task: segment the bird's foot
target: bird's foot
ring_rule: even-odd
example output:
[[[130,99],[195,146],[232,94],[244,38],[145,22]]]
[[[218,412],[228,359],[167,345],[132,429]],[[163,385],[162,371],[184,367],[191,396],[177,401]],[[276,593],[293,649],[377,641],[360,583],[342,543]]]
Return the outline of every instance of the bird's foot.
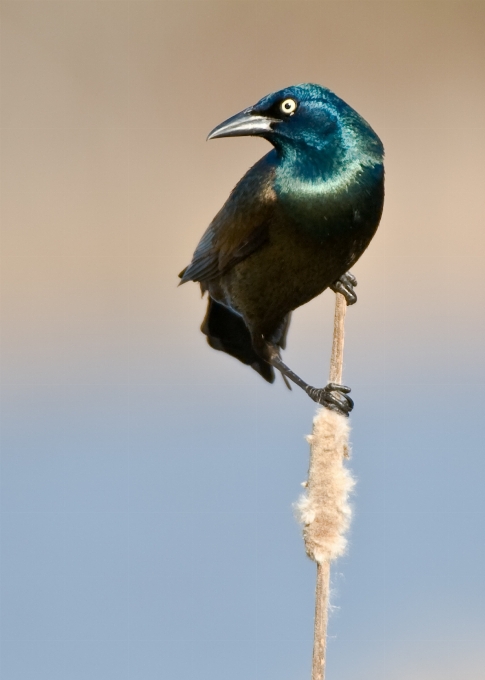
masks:
[[[305,389],[307,393],[314,401],[327,408],[347,417],[354,407],[354,401],[347,395],[351,392],[350,388],[336,383],[329,383],[323,388],[316,388],[309,386]]]
[[[355,292],[354,287],[357,286],[357,281],[355,277],[351,272],[347,272],[341,276],[338,280],[333,283],[330,287],[335,293],[340,293],[344,296],[348,306],[357,303],[357,297]]]

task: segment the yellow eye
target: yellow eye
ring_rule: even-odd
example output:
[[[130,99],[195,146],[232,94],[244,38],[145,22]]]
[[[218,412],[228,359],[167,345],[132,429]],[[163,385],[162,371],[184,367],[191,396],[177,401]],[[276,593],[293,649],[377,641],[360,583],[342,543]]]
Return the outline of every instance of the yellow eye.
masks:
[[[282,112],[287,115],[293,115],[296,110],[297,106],[296,100],[289,98],[283,101],[280,106]]]

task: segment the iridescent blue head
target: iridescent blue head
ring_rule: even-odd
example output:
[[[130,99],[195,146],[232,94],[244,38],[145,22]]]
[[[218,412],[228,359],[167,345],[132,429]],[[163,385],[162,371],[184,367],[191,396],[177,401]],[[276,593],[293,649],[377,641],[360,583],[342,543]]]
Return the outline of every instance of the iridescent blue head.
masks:
[[[382,163],[383,149],[381,141],[365,120],[341,99],[328,89],[316,84],[302,84],[292,86],[266,96],[253,106],[230,118],[215,128],[210,134],[208,139],[233,136],[254,135],[266,138],[283,155],[305,154],[323,156],[328,154],[355,158],[359,156],[365,163]]]

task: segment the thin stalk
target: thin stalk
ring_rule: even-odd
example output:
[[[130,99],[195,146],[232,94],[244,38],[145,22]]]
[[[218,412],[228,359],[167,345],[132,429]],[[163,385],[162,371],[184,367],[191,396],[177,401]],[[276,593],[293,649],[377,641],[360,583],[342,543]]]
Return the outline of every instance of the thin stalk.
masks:
[[[317,563],[317,572],[315,604],[314,639],[312,671],[312,680],[324,680],[325,676],[326,648],[330,581],[330,561],[326,560],[321,563]]]
[[[330,558],[317,562],[316,596],[315,603],[314,639],[312,670],[312,680],[325,680],[326,646],[330,583]],[[341,383],[343,367],[344,325],[347,304],[343,295],[337,292],[336,297],[333,340],[330,365],[329,382]]]

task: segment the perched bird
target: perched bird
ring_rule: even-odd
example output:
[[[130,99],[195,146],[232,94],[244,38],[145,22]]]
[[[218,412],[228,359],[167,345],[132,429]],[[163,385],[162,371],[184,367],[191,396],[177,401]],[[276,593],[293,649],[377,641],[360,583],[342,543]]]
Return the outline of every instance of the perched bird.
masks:
[[[378,136],[360,115],[330,90],[315,84],[299,84],[271,94],[219,125],[209,134],[208,139],[247,135],[264,137],[275,148],[256,163],[239,182],[200,240],[190,264],[180,273],[181,283],[195,280],[208,295],[208,309],[201,328],[211,347],[224,351],[256,370],[269,382],[274,382],[274,368],[306,391],[314,401],[348,415],[353,406],[346,387],[332,383],[321,389],[311,387],[283,363],[279,351],[285,347],[291,312],[328,288],[343,293],[349,305],[354,303],[356,280],[348,270],[360,257],[376,232],[382,212],[384,196],[383,146]]]

